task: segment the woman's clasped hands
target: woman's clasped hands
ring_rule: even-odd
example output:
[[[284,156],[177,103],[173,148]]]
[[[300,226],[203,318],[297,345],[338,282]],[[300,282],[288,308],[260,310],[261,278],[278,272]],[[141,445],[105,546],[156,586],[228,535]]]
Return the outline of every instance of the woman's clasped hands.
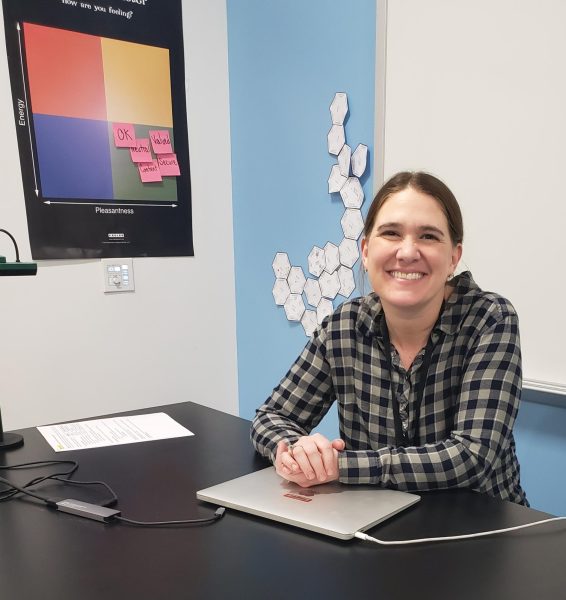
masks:
[[[295,443],[290,445],[285,441],[279,441],[277,448],[275,466],[277,472],[281,477],[302,487],[309,487],[337,480],[339,476],[338,455],[345,447],[345,442],[341,439],[328,440],[325,436],[318,433],[313,435],[300,437]]]

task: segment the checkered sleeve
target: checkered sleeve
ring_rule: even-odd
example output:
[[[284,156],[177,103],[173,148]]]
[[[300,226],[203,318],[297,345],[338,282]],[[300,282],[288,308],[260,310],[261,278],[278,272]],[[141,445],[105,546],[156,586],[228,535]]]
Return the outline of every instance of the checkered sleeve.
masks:
[[[254,446],[260,454],[274,461],[278,441],[283,440],[292,443],[302,436],[308,435],[313,428],[317,426],[332,404],[335,398],[329,364],[326,358],[325,341],[325,329],[324,324],[315,333],[293,365],[265,403],[257,409],[251,430],[251,439]]]
[[[465,352],[458,396],[453,399],[455,410],[452,430],[448,438],[439,442],[406,448],[384,447],[374,451],[360,451],[346,450],[339,457],[340,480],[345,483],[371,483],[404,490],[426,490],[456,487],[469,487],[481,490],[503,483],[509,474],[499,472],[512,440],[512,430],[519,404],[521,385],[521,358],[517,317],[514,312],[500,313],[496,316],[490,315],[476,337],[473,346],[462,351]]]

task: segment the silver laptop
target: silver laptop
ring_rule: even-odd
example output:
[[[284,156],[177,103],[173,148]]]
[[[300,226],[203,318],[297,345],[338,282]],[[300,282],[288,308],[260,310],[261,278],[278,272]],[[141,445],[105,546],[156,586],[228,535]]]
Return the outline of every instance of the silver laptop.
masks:
[[[196,498],[216,505],[245,512],[341,539],[351,539],[357,531],[365,531],[419,501],[419,496],[405,492],[383,489],[372,486],[351,486],[334,482],[308,488],[302,488],[279,477],[273,466],[199,491]]]

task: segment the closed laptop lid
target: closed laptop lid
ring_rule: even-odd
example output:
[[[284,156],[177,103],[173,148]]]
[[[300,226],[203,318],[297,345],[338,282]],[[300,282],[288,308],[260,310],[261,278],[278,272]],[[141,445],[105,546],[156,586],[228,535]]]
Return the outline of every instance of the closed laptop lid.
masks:
[[[207,502],[285,523],[341,539],[351,539],[357,531],[363,531],[368,529],[419,501],[419,496],[399,491],[378,488],[374,486],[346,485],[336,482],[304,488],[283,479],[278,476],[273,466],[199,491],[196,498]]]

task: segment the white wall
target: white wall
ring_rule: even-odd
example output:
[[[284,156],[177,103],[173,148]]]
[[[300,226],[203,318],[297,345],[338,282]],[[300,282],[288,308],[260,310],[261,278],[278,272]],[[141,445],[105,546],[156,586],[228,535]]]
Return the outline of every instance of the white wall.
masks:
[[[541,380],[557,384],[556,391],[566,392],[566,373],[563,347],[566,329],[563,304],[566,293],[566,281],[562,274],[566,217],[564,174],[566,167],[566,37],[564,31],[566,4],[563,0],[392,0],[388,1],[385,142],[385,177],[403,169],[426,169],[442,177],[454,191],[462,206],[465,224],[464,261],[482,288],[491,289],[508,297],[518,310],[521,328],[524,374],[527,380]]]
[[[230,163],[226,17],[225,0],[183,0],[183,11],[195,257],[133,259],[136,289],[134,294],[103,295],[101,261],[42,261],[36,278],[0,278],[0,401],[5,429],[10,429],[189,400],[237,414],[237,391],[234,270]],[[0,203],[0,227],[9,230],[18,240],[22,259],[30,259],[29,245],[6,56],[0,51],[0,149],[2,188]],[[0,236],[0,254],[13,257],[11,242]]]

